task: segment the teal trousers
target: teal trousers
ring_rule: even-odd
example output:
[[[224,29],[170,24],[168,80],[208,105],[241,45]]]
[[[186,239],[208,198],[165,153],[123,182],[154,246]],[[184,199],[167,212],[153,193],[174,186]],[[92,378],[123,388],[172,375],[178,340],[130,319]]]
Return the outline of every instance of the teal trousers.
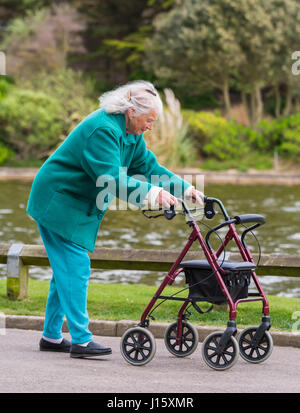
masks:
[[[90,259],[86,249],[72,242],[66,240],[59,235],[45,228],[41,224],[37,223],[48,257],[52,270],[52,277],[49,290],[46,308],[43,335],[47,337],[56,339],[62,337],[62,326],[65,315],[67,322],[69,331],[72,339],[72,343],[77,344],[83,343],[92,340],[92,334],[89,330],[89,319],[87,309],[87,301],[88,283],[90,275]]]

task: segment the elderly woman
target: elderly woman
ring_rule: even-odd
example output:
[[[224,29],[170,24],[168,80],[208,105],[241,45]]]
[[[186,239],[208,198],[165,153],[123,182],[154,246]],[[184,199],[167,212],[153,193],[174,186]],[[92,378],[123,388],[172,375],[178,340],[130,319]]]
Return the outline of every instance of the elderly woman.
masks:
[[[178,202],[175,195],[182,196],[187,190],[196,202],[202,203],[202,194],[189,184],[165,168],[159,165],[153,153],[147,149],[142,133],[152,129],[154,122],[162,111],[162,103],[157,91],[151,83],[137,80],[100,96],[100,108],[89,115],[73,130],[64,142],[47,160],[36,175],[32,186],[27,208],[28,214],[36,220],[53,272],[47,302],[43,334],[40,343],[40,350],[70,352],[70,357],[89,357],[93,355],[106,355],[111,353],[111,349],[95,343],[88,327],[87,298],[88,281],[90,276],[90,262],[88,251],[93,252],[100,224],[111,200],[117,197],[125,201],[129,201],[137,207],[142,207],[146,201],[168,208]],[[72,341],[63,339],[61,332],[65,315]],[[99,186],[102,177],[108,185],[114,181],[115,193]],[[160,177],[155,184],[151,183],[153,176]],[[101,198],[100,194],[105,192],[106,196]]]

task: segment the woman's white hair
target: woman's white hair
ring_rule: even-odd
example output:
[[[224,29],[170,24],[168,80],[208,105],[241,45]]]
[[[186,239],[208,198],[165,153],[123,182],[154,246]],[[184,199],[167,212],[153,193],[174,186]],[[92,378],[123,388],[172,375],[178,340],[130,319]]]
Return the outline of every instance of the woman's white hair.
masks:
[[[141,80],[130,82],[111,91],[109,91],[100,96],[99,100],[100,102],[100,108],[102,108],[108,113],[125,113],[129,108],[133,107],[135,110],[135,115],[145,114],[154,109],[158,112],[158,116],[162,113],[163,107],[161,99],[153,84],[146,81]]]

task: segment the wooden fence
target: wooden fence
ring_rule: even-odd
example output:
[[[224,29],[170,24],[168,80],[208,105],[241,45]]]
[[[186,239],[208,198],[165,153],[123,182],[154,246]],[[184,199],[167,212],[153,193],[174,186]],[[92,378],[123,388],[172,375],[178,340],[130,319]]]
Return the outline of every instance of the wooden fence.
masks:
[[[178,255],[180,251],[174,251],[142,249],[128,249],[96,248],[94,252],[89,254],[91,261],[91,269],[118,269],[135,270],[158,271],[168,271]],[[17,298],[21,299],[27,296],[29,277],[29,270],[30,266],[50,266],[49,261],[44,246],[40,245],[6,244],[0,242],[0,264],[7,264],[7,295],[11,298]],[[258,275],[269,275],[295,277],[300,277],[300,256],[292,255],[262,255],[257,272]],[[193,251],[187,253],[184,260],[195,259],[204,259],[198,252]],[[240,261],[242,257],[237,253],[230,253],[230,260],[236,261]],[[253,259],[257,262],[258,257],[254,254]]]

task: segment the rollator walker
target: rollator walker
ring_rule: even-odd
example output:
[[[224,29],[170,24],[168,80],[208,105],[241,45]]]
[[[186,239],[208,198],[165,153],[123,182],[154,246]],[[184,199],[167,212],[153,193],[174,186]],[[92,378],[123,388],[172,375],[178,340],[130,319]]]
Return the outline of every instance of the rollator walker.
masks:
[[[229,309],[229,319],[225,332],[217,331],[208,335],[202,344],[202,358],[208,366],[216,370],[224,370],[233,366],[236,362],[239,355],[249,363],[260,363],[264,361],[271,355],[273,347],[273,340],[269,332],[270,326],[269,307],[267,298],[255,272],[256,266],[245,240],[246,235],[256,228],[265,223],[265,217],[257,214],[248,214],[240,215],[230,218],[223,204],[218,198],[204,197],[204,214],[207,219],[212,219],[217,212],[215,207],[218,206],[224,218],[224,222],[208,230],[204,238],[194,217],[186,202],[179,198],[186,221],[192,229],[187,242],[144,311],[137,326],[130,328],[123,334],[120,344],[121,354],[128,363],[137,366],[145,365],[153,359],[156,351],[155,338],[149,329],[150,319],[154,319],[152,312],[163,302],[170,300],[182,301],[176,321],[169,325],[165,332],[164,341],[169,352],[175,356],[183,358],[192,354],[197,348],[199,341],[198,331],[193,324],[188,321],[188,307],[192,305],[197,312],[203,313],[199,306],[200,302],[207,302],[213,305],[206,312],[210,311],[214,305],[227,304]],[[238,305],[246,302],[261,301],[263,315],[259,326],[245,328],[236,339],[237,334],[236,319]],[[182,273],[185,275],[188,297],[176,297],[176,293],[169,296],[161,295],[166,286],[172,285],[177,276]],[[225,258],[225,248],[231,240],[235,241],[241,256],[241,261],[231,261],[220,258],[222,253]],[[182,261],[195,241],[198,241],[206,259],[198,260]],[[224,239],[216,252],[211,246],[210,239],[212,234],[224,227],[229,227]],[[173,219],[179,212],[173,207],[157,215],[151,215],[155,210],[148,209],[141,212],[148,218],[155,218],[162,216],[169,220]],[[245,229],[239,238],[235,225],[243,225]],[[257,291],[253,293],[249,292],[249,284],[253,280]],[[164,300],[155,307],[157,300]],[[249,228],[243,224],[253,223]]]

